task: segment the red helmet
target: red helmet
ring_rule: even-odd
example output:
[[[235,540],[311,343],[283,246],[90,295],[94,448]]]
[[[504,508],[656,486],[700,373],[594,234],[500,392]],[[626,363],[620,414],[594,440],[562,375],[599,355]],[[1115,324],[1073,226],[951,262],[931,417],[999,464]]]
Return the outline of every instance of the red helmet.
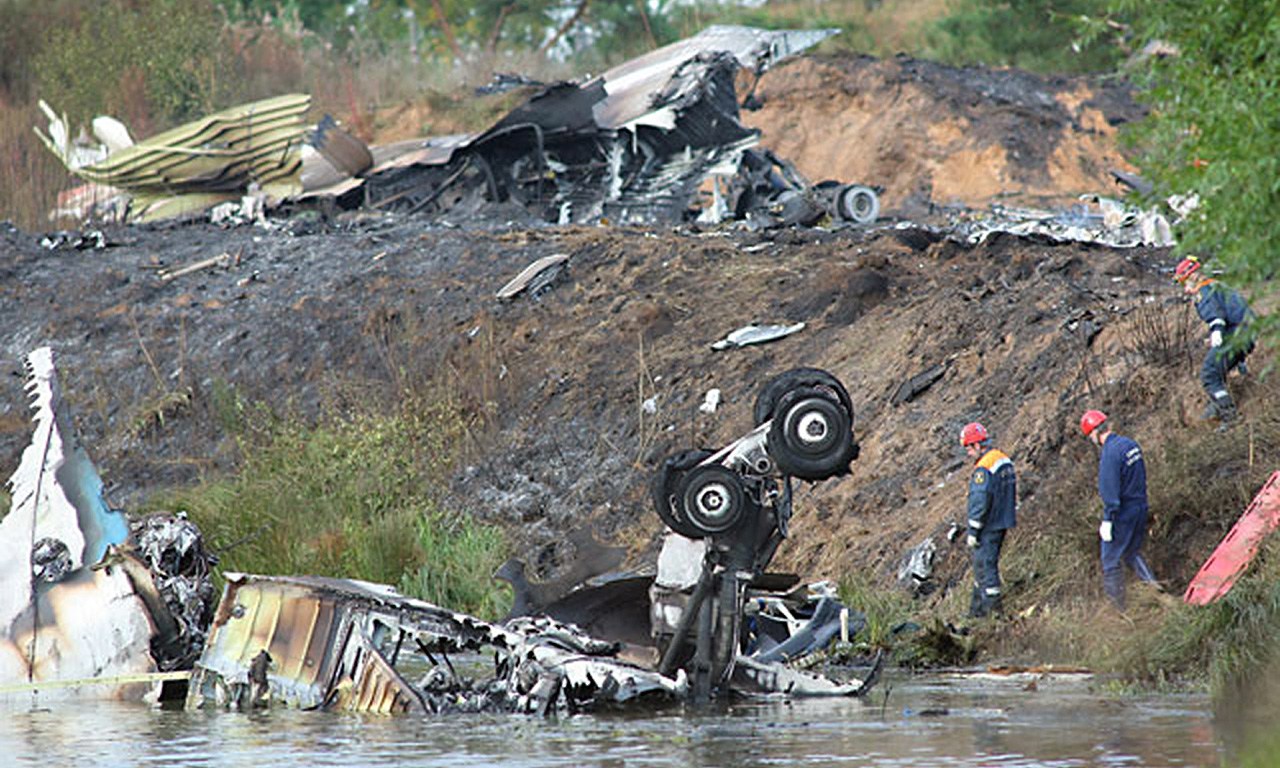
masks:
[[[1095,410],[1087,410],[1081,418],[1080,425],[1081,430],[1086,437],[1091,435],[1096,428],[1106,421],[1107,415],[1101,411]]]
[[[1194,255],[1181,260],[1175,269],[1175,280],[1180,283],[1184,283],[1200,269],[1201,265],[1198,259]]]
[[[988,438],[988,433],[985,427],[980,423],[976,422],[972,422],[962,428],[960,441],[962,446],[968,446],[974,444],[985,442]]]

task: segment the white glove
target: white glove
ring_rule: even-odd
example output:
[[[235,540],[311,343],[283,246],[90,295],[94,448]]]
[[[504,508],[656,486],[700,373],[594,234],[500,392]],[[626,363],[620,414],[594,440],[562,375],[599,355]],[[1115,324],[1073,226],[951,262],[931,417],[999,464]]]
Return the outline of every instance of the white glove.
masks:
[[[978,545],[978,540],[976,536],[972,533],[967,535],[967,539],[966,539],[968,547],[972,549],[976,549]]]
[[[1221,330],[1214,329],[1210,335],[1210,341],[1211,347],[1216,348],[1221,346],[1223,341]]]
[[[1103,520],[1099,528],[1099,535],[1103,542],[1110,542],[1112,539],[1112,522]]]

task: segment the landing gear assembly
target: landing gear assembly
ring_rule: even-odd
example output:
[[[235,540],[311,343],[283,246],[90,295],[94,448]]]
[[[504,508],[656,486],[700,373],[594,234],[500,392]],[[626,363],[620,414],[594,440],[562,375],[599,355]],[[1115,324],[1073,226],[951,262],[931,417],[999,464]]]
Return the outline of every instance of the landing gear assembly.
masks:
[[[672,531],[659,558],[657,577],[651,591],[651,627],[662,657],[657,671],[667,676],[682,667],[690,674],[695,698],[707,699],[730,679],[744,640],[743,611],[749,589],[771,581],[765,570],[788,531],[792,498],[792,478],[816,481],[847,474],[859,451],[853,432],[854,411],[848,393],[836,376],[817,368],[794,368],[774,378],[760,391],[753,408],[754,429],[719,450],[696,449],[677,452],[665,460],[651,481],[651,496],[660,519]]]

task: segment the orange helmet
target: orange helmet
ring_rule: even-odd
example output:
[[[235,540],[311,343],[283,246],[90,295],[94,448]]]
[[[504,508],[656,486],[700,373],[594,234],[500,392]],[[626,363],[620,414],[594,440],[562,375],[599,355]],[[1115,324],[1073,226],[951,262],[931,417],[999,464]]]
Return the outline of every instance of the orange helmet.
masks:
[[[1107,418],[1106,414],[1097,410],[1087,410],[1081,418],[1080,425],[1081,430],[1086,437],[1091,435]]]
[[[1181,260],[1175,269],[1175,280],[1180,283],[1184,283],[1200,269],[1201,265],[1198,259],[1194,256],[1190,256]]]
[[[985,442],[988,438],[988,433],[985,427],[980,423],[976,422],[972,422],[962,428],[960,441],[962,446],[968,446],[974,444]]]

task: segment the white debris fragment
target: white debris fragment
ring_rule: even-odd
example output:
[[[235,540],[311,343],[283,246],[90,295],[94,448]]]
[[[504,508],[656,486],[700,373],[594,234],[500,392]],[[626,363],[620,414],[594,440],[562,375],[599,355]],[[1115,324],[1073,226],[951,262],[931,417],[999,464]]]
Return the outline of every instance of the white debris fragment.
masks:
[[[699,406],[699,410],[703,413],[710,414],[716,411],[721,400],[721,390],[717,388],[711,388],[706,393],[703,401]]]

